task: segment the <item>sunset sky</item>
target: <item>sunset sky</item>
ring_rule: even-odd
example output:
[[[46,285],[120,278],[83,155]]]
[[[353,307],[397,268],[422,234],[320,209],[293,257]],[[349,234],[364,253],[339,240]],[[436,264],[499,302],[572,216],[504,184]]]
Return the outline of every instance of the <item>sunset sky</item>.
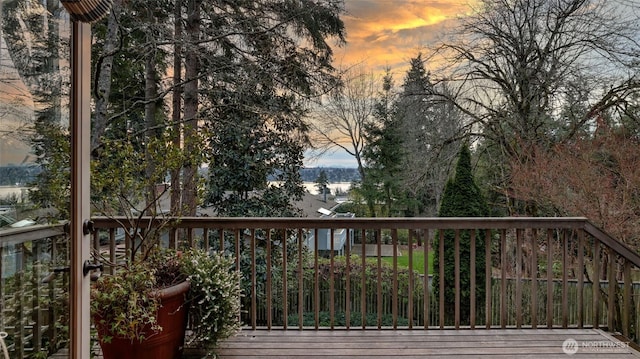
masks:
[[[347,14],[343,17],[347,34],[347,45],[335,49],[335,67],[346,67],[358,63],[364,63],[376,73],[381,74],[387,67],[391,68],[396,84],[401,82],[408,67],[409,60],[420,52],[425,52],[425,47],[435,43],[454,25],[458,16],[462,16],[470,11],[469,1],[465,0],[345,0]],[[354,158],[340,149],[319,158],[313,157],[311,153],[307,153],[305,165],[311,167],[356,167]]]
[[[397,72],[407,68],[408,61],[414,57],[428,45],[434,43],[454,24],[457,17],[469,12],[469,2],[465,0],[345,0],[347,14],[343,17],[347,33],[347,45],[342,48],[336,49],[335,56],[336,65],[345,64],[351,64],[364,61],[377,72],[382,70],[387,66]]]
[[[343,15],[347,36],[347,44],[341,47],[334,48],[335,67],[345,67],[362,62],[376,73],[381,74],[387,66],[392,69],[396,83],[401,82],[408,65],[409,60],[414,57],[428,45],[436,42],[455,22],[456,18],[469,12],[468,0],[345,0],[346,14]],[[318,160],[307,159],[306,166],[355,166],[355,162],[347,154],[338,152],[332,155],[328,155]],[[3,164],[23,161],[26,149],[8,148],[6,141],[2,141],[5,146],[0,146],[0,160]],[[3,53],[7,53],[5,45],[0,40],[0,47]],[[10,67],[3,63],[0,67],[5,69]]]

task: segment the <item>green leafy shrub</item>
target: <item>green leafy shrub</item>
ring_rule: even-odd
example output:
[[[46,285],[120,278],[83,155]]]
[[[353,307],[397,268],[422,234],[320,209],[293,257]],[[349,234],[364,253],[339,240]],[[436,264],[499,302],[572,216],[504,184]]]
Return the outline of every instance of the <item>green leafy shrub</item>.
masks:
[[[189,306],[188,314],[192,325],[192,334],[188,339],[188,344],[210,350],[221,340],[233,335],[240,327],[238,316],[240,309],[240,274],[235,271],[233,257],[221,255],[216,252],[208,253],[201,250],[193,249],[184,253],[168,251],[157,251],[147,261],[134,263],[121,268],[113,275],[105,275],[96,282],[91,291],[92,300],[91,305],[92,314],[98,319],[96,326],[107,326],[108,331],[118,338],[142,341],[162,330],[157,321],[157,314],[160,304],[154,293],[161,289],[189,280],[191,285],[187,295]],[[109,342],[114,337],[103,337],[102,341]]]
[[[192,323],[192,334],[187,342],[210,350],[221,340],[235,334],[240,328],[241,324],[237,316],[240,311],[240,275],[235,269],[235,262],[233,257],[220,254],[216,252],[210,253],[199,250],[191,250],[184,255],[182,261],[183,271],[191,282],[191,287],[188,294],[188,299],[190,303],[189,316]]]
[[[323,311],[319,313],[319,327],[330,327],[331,323],[330,311]],[[362,312],[350,312],[350,326],[355,327],[362,327]],[[338,327],[342,327],[346,326],[346,313],[342,311],[334,313],[334,326]],[[307,326],[311,327],[315,326],[315,313],[311,312],[303,313],[303,326]],[[389,327],[393,326],[393,316],[388,313],[381,314],[381,326],[385,327]],[[377,313],[366,313],[366,325],[377,325],[378,317]],[[288,326],[297,326],[299,322],[298,319],[299,317],[297,313],[288,316]],[[397,317],[397,326],[408,326],[409,320],[404,317]]]
[[[383,303],[383,322],[386,315],[390,315],[394,295],[398,296],[398,313],[408,313],[408,297],[412,295],[414,306],[420,303],[423,297],[423,285],[418,272],[413,271],[414,282],[411,294],[409,291],[409,278],[410,270],[406,268],[397,268],[397,291],[394,293],[394,271],[392,265],[382,261],[380,278],[381,298],[377,298],[378,278],[378,261],[367,259],[363,267],[361,256],[351,255],[349,263],[349,273],[347,277],[347,268],[346,257],[335,257],[332,267],[329,259],[320,259],[318,265],[318,285],[321,296],[319,304],[319,312],[329,311],[329,300],[325,300],[324,293],[329,293],[332,279],[335,296],[344,296],[349,295],[351,299],[351,325],[354,326],[360,319],[362,293],[364,276],[364,291],[366,298],[376,301],[380,299]],[[303,279],[307,288],[314,288],[315,278],[313,265],[305,264]],[[290,293],[297,293],[299,284],[297,270],[290,270],[288,284]],[[304,309],[305,315],[314,315],[313,302],[310,297],[314,295],[313,290],[304,291],[304,302],[307,303]],[[334,309],[336,313],[346,312],[345,301],[337,300],[334,303]],[[373,313],[374,319],[367,318],[367,325],[377,325],[377,314]],[[350,281],[350,293],[346,293],[346,280]],[[402,323],[399,317],[399,325],[407,325],[409,318],[405,318]],[[291,307],[289,313],[294,313],[298,309]],[[367,312],[374,308],[367,305]],[[414,307],[414,312],[419,313],[418,307]],[[286,319],[291,323],[292,317],[290,316]],[[296,315],[294,326],[298,320]]]
[[[142,341],[161,330],[157,323],[156,314],[160,306],[158,299],[151,294],[157,289],[156,271],[150,266],[144,263],[138,263],[121,269],[116,275],[102,276],[91,289],[91,310],[93,315],[97,320],[94,325],[106,327],[107,331],[117,337],[125,339]],[[109,343],[114,336],[106,336],[101,339]]]

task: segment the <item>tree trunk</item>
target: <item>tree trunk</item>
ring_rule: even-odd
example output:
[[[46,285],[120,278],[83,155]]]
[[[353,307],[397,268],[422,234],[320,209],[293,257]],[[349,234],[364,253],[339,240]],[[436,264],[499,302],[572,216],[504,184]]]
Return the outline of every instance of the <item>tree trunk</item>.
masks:
[[[197,191],[197,177],[198,161],[196,160],[197,146],[197,135],[198,87],[198,42],[200,30],[200,0],[188,0],[186,31],[186,35],[188,39],[188,45],[185,56],[185,76],[187,81],[184,88],[184,147],[187,157],[185,161],[183,173],[182,206],[182,213],[186,216],[194,216],[196,211]]]
[[[95,155],[94,151],[100,147],[101,143],[101,138],[105,133],[107,125],[108,108],[111,89],[111,83],[113,64],[113,58],[116,51],[116,45],[118,42],[118,24],[115,15],[120,12],[121,5],[119,0],[114,0],[112,10],[109,16],[107,26],[107,34],[104,41],[103,53],[97,62],[96,82],[94,95],[95,97],[95,112],[92,131],[91,146],[91,152],[94,157]]]
[[[175,20],[174,29],[174,60],[173,71],[174,69],[173,80],[174,85],[172,102],[173,138],[173,144],[176,149],[181,147],[181,143],[182,127],[181,123],[182,113],[182,87],[181,83],[182,79],[182,40],[183,38],[182,33],[183,29],[182,22],[182,0],[176,0],[174,15]],[[181,170],[179,167],[171,170],[171,213],[175,216],[179,216],[181,212],[181,180],[180,176]]]
[[[157,204],[153,202],[157,199],[156,183],[154,182],[156,166],[152,153],[148,147],[151,141],[156,138],[157,125],[156,116],[156,105],[157,89],[155,61],[155,56],[154,51],[149,51],[146,56],[145,64],[145,133],[147,150],[145,151],[146,161],[146,166],[145,168],[146,176],[149,181],[147,185],[146,200],[147,215],[154,216],[157,211]]]

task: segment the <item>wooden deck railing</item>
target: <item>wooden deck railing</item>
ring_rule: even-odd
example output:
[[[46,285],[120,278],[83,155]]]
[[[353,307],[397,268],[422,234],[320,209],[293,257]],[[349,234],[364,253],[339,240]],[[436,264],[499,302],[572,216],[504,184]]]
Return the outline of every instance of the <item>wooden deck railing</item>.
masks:
[[[68,342],[68,320],[69,316],[68,299],[68,264],[69,242],[62,225],[37,225],[24,228],[4,229],[0,231],[0,331],[8,334],[4,338],[11,358],[38,357],[54,352]]]
[[[224,251],[237,257],[235,269],[243,272],[243,308],[239,316],[247,327],[303,329],[332,328],[360,329],[397,328],[430,329],[451,328],[603,328],[639,342],[640,314],[640,255],[582,218],[414,218],[362,219],[224,218],[141,219],[132,221],[122,218],[95,218],[94,259],[117,263],[132,245],[125,231],[162,229],[164,244],[176,248],[191,246]],[[67,305],[69,240],[61,224],[0,231],[0,332],[8,333],[11,357],[22,358],[44,351],[51,353],[64,344],[69,309]],[[465,288],[464,262],[474,273],[484,257],[487,264],[484,270],[485,298],[474,297],[480,286],[476,279],[468,282],[470,298],[466,303],[459,294],[449,303],[441,290],[437,291],[429,273],[434,252],[446,251],[449,245],[459,254],[454,271],[445,276],[443,267],[432,268],[444,278],[437,287],[450,281],[460,294]],[[484,247],[466,252],[460,242],[463,232],[470,230],[472,242],[484,239]],[[454,232],[453,242],[434,247],[434,239],[446,230]],[[336,243],[345,243],[345,248],[333,248]],[[317,250],[324,246],[331,250]]]
[[[384,218],[371,219],[231,218],[182,218],[178,220],[141,218],[134,220],[123,218],[94,218],[96,229],[95,242],[101,256],[112,263],[132,245],[120,231],[147,230],[160,226],[166,229],[164,243],[177,249],[184,245],[224,251],[236,256],[236,270],[243,271],[243,308],[239,316],[249,328],[401,328],[542,328],[594,327],[620,333],[638,343],[640,323],[640,255],[593,225],[586,218]],[[435,289],[428,273],[434,251],[444,254],[449,245],[457,253],[454,272],[445,275],[444,266],[433,269],[443,278]],[[456,293],[467,290],[471,298],[466,302],[457,294],[452,302],[445,300],[445,282],[452,283]],[[433,247],[434,239],[447,230],[454,232],[453,243],[440,242],[438,248]],[[467,249],[461,248],[460,237],[466,231],[470,231],[472,246]],[[334,247],[338,236],[347,236],[344,249]],[[483,276],[476,272],[482,257],[487,260]],[[470,279],[465,279],[461,263],[469,263]],[[481,249],[473,245],[476,241],[485,243]],[[479,295],[482,286],[486,288],[484,298]],[[119,233],[124,243],[116,244]],[[329,251],[317,250],[328,244]]]

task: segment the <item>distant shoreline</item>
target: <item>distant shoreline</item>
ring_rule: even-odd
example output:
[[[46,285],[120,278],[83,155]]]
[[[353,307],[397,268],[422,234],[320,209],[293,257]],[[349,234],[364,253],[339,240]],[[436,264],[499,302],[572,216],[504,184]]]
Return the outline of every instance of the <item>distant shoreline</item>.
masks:
[[[20,186],[13,186],[1,185],[0,188],[0,199],[3,199],[10,196],[14,196],[14,195],[18,198],[19,202],[23,200],[23,193],[25,197],[27,195],[29,194],[25,193],[30,189],[30,187]]]

